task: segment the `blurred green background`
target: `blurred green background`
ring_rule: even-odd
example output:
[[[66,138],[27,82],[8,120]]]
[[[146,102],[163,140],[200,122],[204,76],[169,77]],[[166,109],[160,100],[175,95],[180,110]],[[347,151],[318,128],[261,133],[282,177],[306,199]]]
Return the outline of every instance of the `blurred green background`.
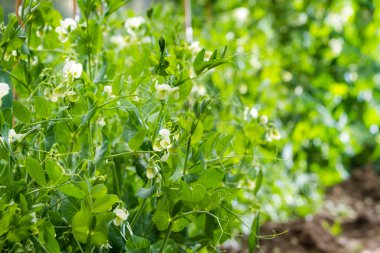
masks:
[[[257,160],[265,169],[265,188],[261,195],[263,207],[272,219],[283,220],[296,216],[305,216],[314,212],[320,204],[324,189],[348,177],[352,170],[371,163],[378,170],[380,150],[379,115],[380,80],[379,65],[380,19],[379,2],[368,0],[298,0],[244,1],[240,0],[220,1],[192,1],[192,24],[194,32],[194,41],[199,41],[200,47],[219,48],[225,44],[229,44],[229,50],[234,53],[235,68],[226,68],[223,73],[217,72],[203,81],[207,92],[217,91],[225,101],[232,100],[241,111],[245,106],[258,108],[260,113],[267,115],[281,131],[282,139],[276,147],[277,152],[273,153],[258,152]],[[177,1],[171,1],[173,8],[179,5]],[[278,159],[265,159],[274,156]]]

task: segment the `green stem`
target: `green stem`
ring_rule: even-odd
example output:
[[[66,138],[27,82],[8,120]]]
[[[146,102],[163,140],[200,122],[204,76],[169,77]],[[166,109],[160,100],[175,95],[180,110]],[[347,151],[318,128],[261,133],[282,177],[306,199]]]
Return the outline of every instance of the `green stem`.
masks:
[[[165,248],[171,233],[172,228],[174,223],[173,222],[172,220],[169,224],[169,226],[166,232],[164,240],[161,245],[159,252],[160,253],[162,253],[163,252]]]
[[[87,239],[86,248],[85,249],[85,253],[90,253],[91,252],[91,248],[92,248],[90,241],[91,243],[91,236],[89,235]]]
[[[6,43],[4,47],[4,49],[3,53],[1,57],[1,60],[0,61],[3,62],[4,60],[8,45],[8,43]]]
[[[33,21],[28,27],[28,41],[27,45],[28,49],[30,49],[31,35],[32,31],[32,27]],[[32,69],[31,68],[31,57],[29,53],[28,55],[27,63],[28,65],[28,70]],[[30,73],[28,72],[26,72],[26,79],[27,83],[30,83]]]
[[[134,217],[130,225],[133,230],[133,228],[134,226],[137,221],[141,215],[145,207],[147,200],[147,198],[145,198],[140,206],[138,211]]]
[[[113,164],[112,168],[114,183],[116,190],[117,195],[120,196],[121,196],[121,189],[120,191],[121,185],[119,179],[118,174],[116,170],[115,162],[113,160]]]
[[[125,151],[127,152],[115,153],[117,154],[112,154],[106,157],[107,159],[111,158],[118,157],[126,155],[133,155],[145,153],[153,153],[153,151]]]
[[[89,77],[92,82],[92,78],[91,63],[91,48],[87,48],[88,52],[88,67]],[[91,39],[90,38],[89,33],[89,28],[88,15],[86,18],[86,24],[87,24],[86,28],[87,36],[87,40]]]
[[[165,105],[165,104],[162,103],[161,106],[160,110],[155,127],[153,132],[152,145],[154,145],[155,141],[157,136],[158,130],[162,121],[162,117]]]
[[[189,156],[191,145],[192,134],[190,134],[187,144],[186,152],[185,156],[185,160],[183,172],[183,176],[185,176],[186,175],[187,165],[189,157]]]

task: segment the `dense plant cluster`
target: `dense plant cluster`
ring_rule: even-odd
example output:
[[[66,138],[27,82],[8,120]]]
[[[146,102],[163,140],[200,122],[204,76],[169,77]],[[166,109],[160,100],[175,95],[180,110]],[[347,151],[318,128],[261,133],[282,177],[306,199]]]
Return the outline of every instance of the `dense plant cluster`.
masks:
[[[1,24],[0,94],[1,98],[0,185],[0,252],[33,251],[44,252],[197,252],[217,250],[226,239],[241,233],[243,226],[250,237],[250,249],[255,248],[260,206],[256,196],[263,178],[263,172],[258,157],[265,157],[275,162],[274,144],[282,137],[271,118],[250,103],[243,107],[239,96],[224,96],[223,92],[204,86],[209,71],[219,72],[221,68],[233,71],[234,65],[226,46],[220,50],[208,51],[182,40],[182,26],[176,24],[168,14],[171,9],[160,6],[149,10],[145,16],[137,16],[122,7],[126,1],[112,0],[77,0],[81,15],[75,19],[63,19],[48,0],[28,0],[23,2],[18,14],[9,14],[7,24]],[[217,85],[221,85],[223,80],[216,80]]]

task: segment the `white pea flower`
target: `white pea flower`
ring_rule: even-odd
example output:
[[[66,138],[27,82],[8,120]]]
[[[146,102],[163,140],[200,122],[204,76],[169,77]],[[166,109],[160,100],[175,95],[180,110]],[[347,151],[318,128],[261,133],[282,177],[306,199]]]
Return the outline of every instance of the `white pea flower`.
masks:
[[[49,97],[49,98],[52,102],[56,102],[61,98],[65,96],[64,91],[64,87],[60,86],[59,86],[55,88],[52,93]]]
[[[236,9],[235,9],[233,14],[234,14],[235,19],[240,22],[245,22],[248,18],[250,13],[248,9],[244,7],[240,7]]]
[[[141,39],[141,43],[148,44],[152,42],[151,38],[148,36],[146,36]]]
[[[344,41],[342,38],[335,38],[337,39],[332,39],[329,41],[329,45],[334,55],[337,56],[341,53],[343,49]]]
[[[62,27],[68,31],[70,32],[71,31],[75,29],[76,29],[77,25],[76,21],[74,19],[70,18],[66,18],[66,19],[62,21],[62,19],[60,22]]]
[[[149,166],[147,169],[146,175],[148,179],[152,179],[157,175],[158,171],[158,170],[156,166]]]
[[[70,61],[67,61],[65,65],[64,64],[63,73],[64,77],[69,79],[78,78],[81,76],[82,72],[83,69],[81,64],[76,62],[72,60],[68,60]]]
[[[254,107],[253,106],[249,112],[252,118],[254,118],[254,119],[258,118],[258,110]]]
[[[162,150],[170,148],[171,146],[170,131],[166,129],[161,129],[159,132],[160,138],[154,143],[153,148],[156,151],[162,151]]]
[[[197,86],[198,85],[194,85],[192,88],[191,93],[193,94],[197,94],[195,95],[201,96],[201,97],[206,95],[207,91],[205,87],[206,86],[201,85]]]
[[[125,23],[124,26],[127,30],[129,33],[133,33],[133,30],[136,30],[142,26],[145,22],[145,21],[144,17],[140,16],[135,17],[129,18],[128,18]]]
[[[10,90],[9,85],[6,83],[0,83],[0,107],[2,103],[2,98],[8,94]]]
[[[9,129],[8,134],[8,142],[11,143],[15,141],[21,140],[25,135],[26,134],[17,134],[14,129]],[[0,141],[4,141],[4,138],[2,137],[0,137]]]
[[[162,181],[162,177],[161,174],[157,174],[156,178],[156,182],[159,183],[163,182]],[[159,193],[158,195],[160,195]]]
[[[39,38],[43,38],[45,35],[45,33],[43,29],[41,28],[39,28],[36,32],[36,36]]]
[[[101,126],[105,126],[106,125],[105,121],[103,117],[102,117],[98,119],[97,123]]]
[[[77,24],[76,21],[70,18],[66,18],[65,20],[61,20],[60,22],[60,26],[56,27],[55,31],[58,33],[59,37],[58,37],[60,41],[64,43],[67,42],[69,34],[69,33],[77,28]]]
[[[160,84],[162,85],[157,85],[155,86],[157,91],[156,94],[156,98],[160,99],[158,100],[163,100],[167,99],[169,95],[169,91],[171,90],[171,86],[167,84]]]
[[[260,123],[262,123],[264,125],[268,123],[268,117],[266,115],[262,115],[261,117],[260,115]]]
[[[127,46],[127,43],[125,38],[121,35],[113,35],[112,37],[111,35],[110,41],[115,44],[120,48],[123,48]]]
[[[134,102],[138,103],[140,100],[139,96],[137,95],[133,95],[132,97],[131,95],[131,100]]]
[[[156,151],[162,151],[163,149],[160,145],[160,143],[159,142],[155,142],[153,146],[153,150]]]
[[[48,95],[50,94],[47,92],[45,94],[48,98],[49,100],[53,102],[57,102],[60,98],[69,97],[70,101],[75,102],[78,98],[75,92],[70,90],[67,90],[67,88],[61,85],[60,85],[53,90],[52,94]]]
[[[201,50],[200,43],[199,41],[195,41],[193,42],[189,45],[189,49],[193,52],[192,53],[196,54],[197,53]]]
[[[159,133],[163,139],[164,140],[169,143],[170,143],[170,131],[167,129],[161,129],[159,132]]]
[[[110,95],[112,94],[112,86],[106,85],[108,86],[104,86],[104,92]]]
[[[170,95],[175,99],[177,99],[175,100],[179,99],[180,96],[179,87],[173,87],[175,88],[171,88],[169,92],[169,96]]]
[[[281,135],[279,131],[276,129],[274,131],[273,129],[271,136],[272,134],[272,139],[278,140],[281,139]]]
[[[266,135],[268,141],[271,142],[273,140],[277,140],[281,139],[281,135],[279,131],[276,129],[271,129],[267,135],[267,137]]]
[[[113,219],[113,223],[117,226],[120,226],[123,222],[123,221],[127,220],[129,216],[129,212],[126,210],[118,207],[112,212],[114,212],[116,216],[114,220]]]
[[[161,157],[161,161],[166,162],[167,162],[167,161],[169,157],[169,152],[165,152],[165,154]]]
[[[171,96],[175,99],[178,99],[180,96],[179,87],[173,87],[173,89],[170,85],[166,84],[159,84],[161,85],[156,84],[155,87],[157,91],[156,94],[156,98],[158,98],[160,100],[165,100],[170,96]]]

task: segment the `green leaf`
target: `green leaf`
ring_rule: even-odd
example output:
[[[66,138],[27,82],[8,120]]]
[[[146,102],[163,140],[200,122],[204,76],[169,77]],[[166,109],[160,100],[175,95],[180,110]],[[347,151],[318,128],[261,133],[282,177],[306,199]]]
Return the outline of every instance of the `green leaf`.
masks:
[[[127,252],[149,252],[150,245],[150,241],[148,239],[136,236],[137,235],[131,235],[131,237],[127,240],[126,244]],[[146,251],[141,251],[144,250]]]
[[[17,204],[12,204],[7,208],[5,212],[2,213],[2,216],[0,220],[0,236],[5,235],[3,234],[7,233],[10,228],[11,223],[15,221],[16,220],[16,216]]]
[[[95,199],[95,201],[92,205],[91,211],[94,213],[99,213],[108,211],[113,205],[114,204],[119,201],[119,199],[117,195],[112,194],[108,194],[106,195]]]
[[[109,212],[105,213],[101,213],[96,215],[96,224],[95,228],[91,231],[91,244],[94,245],[101,245],[107,243],[108,239],[108,233],[111,221],[114,219],[115,215],[113,212]]]
[[[254,194],[256,195],[262,184],[263,178],[263,174],[262,170],[259,170],[255,184]]]
[[[58,242],[55,238],[56,234],[55,235],[55,230],[53,225],[51,222],[47,222],[40,226],[39,229],[40,233],[39,231],[38,237],[40,238],[40,241],[44,242],[46,249],[48,249],[49,252],[54,253],[59,253],[60,251],[60,247]]]
[[[129,143],[129,147],[133,150],[136,150],[143,144],[145,136],[146,136],[146,130],[142,128],[130,139]]]
[[[207,49],[202,49],[196,56],[194,62],[194,69],[197,69],[199,65],[203,62],[206,50]]]
[[[101,146],[96,150],[95,159],[94,157],[95,166],[98,168],[103,164],[104,158],[108,150],[109,140],[107,132],[108,132],[107,128],[104,126],[102,129],[102,136],[103,138]]]
[[[46,185],[46,181],[44,171],[40,163],[35,159],[31,157],[27,157],[29,158],[26,158],[25,163],[26,170],[35,182],[41,186],[45,186]]]
[[[94,80],[94,82],[95,84],[100,82],[104,80],[105,79],[104,77],[106,73],[108,66],[107,56],[106,53],[104,53],[102,59],[103,57],[103,61],[101,69],[96,76]]]
[[[65,175],[64,170],[55,160],[49,159],[45,161],[45,170],[48,175],[49,178],[52,182],[57,184],[63,181],[67,181],[69,179],[69,175]]]
[[[179,218],[181,219],[178,219],[173,222],[172,231],[175,232],[179,232],[183,230],[183,229],[189,225],[190,221],[184,218]]]
[[[201,50],[197,55],[194,61],[194,70],[197,75],[199,75],[205,71],[207,69],[209,70],[216,67],[220,65],[229,62],[221,59],[224,57],[227,47],[225,47],[221,57],[220,59],[217,59],[217,54],[218,56],[217,50],[214,50],[209,60],[208,61],[204,61],[204,58],[206,50],[204,49]]]
[[[228,47],[226,44],[225,47],[224,46],[223,51],[221,55],[220,59],[223,59],[227,51]]]
[[[224,177],[224,172],[218,168],[216,168],[215,167],[204,171],[200,177],[198,181],[199,183],[200,184],[207,188],[214,188],[219,187]]]
[[[112,90],[113,94],[118,95],[120,95],[123,89],[122,89],[124,81],[124,73],[123,73],[121,74],[120,74],[114,78],[114,80],[112,84]]]
[[[209,59],[209,61],[214,60],[218,59],[217,58],[218,53],[217,49],[215,49]]]
[[[254,253],[257,245],[258,243],[258,238],[260,223],[259,225],[260,212],[256,212],[258,213],[256,214],[252,224],[250,233],[248,237],[249,251],[250,252]]]
[[[201,139],[202,138],[203,130],[203,126],[201,121],[198,121],[197,125],[193,133],[192,132],[191,144],[193,145],[197,145]]]
[[[28,108],[23,105],[19,102],[17,101],[13,101],[13,112],[15,117],[19,120],[25,123],[29,123],[31,119],[31,113]]]
[[[218,155],[221,156],[226,152],[228,148],[231,144],[231,140],[233,139],[233,135],[229,134],[220,138],[217,144],[216,145],[216,150]]]
[[[83,199],[84,197],[84,192],[78,187],[72,183],[69,183],[62,186],[57,188],[57,189],[63,193],[68,196],[74,197],[79,199]]]
[[[52,108],[49,101],[48,101],[43,97],[36,96],[34,101],[35,103],[35,107],[36,117],[45,119],[49,117],[50,116],[52,112]]]
[[[213,151],[215,146],[218,141],[221,134],[219,132],[215,132],[211,137],[207,138],[207,140],[205,146],[205,157],[210,157]]]
[[[148,198],[153,195],[156,191],[156,187],[154,184],[152,187],[148,188],[142,188],[138,189],[137,193],[136,194],[137,197],[144,198],[142,199]]]
[[[4,21],[4,12],[2,6],[0,6],[0,23]]]
[[[194,184],[190,186],[185,182],[181,181],[181,192],[180,197],[184,202],[188,202],[192,207],[196,206],[195,204],[201,201],[203,198],[207,193],[207,192],[204,186],[200,184]]]
[[[157,209],[157,210],[153,216],[153,218],[152,219],[156,226],[158,230],[162,231],[167,229],[169,225],[170,220],[171,222],[171,216],[170,218],[169,212],[161,209]]]
[[[98,184],[94,186],[91,191],[91,196],[96,199],[102,197],[104,197],[107,193],[108,189],[107,188],[104,184]]]
[[[17,17],[15,13],[10,13],[8,16],[8,23],[6,27],[0,42],[0,46],[2,46],[6,43],[10,41],[16,34],[16,29],[18,25],[18,21]]]
[[[48,125],[45,130],[44,135],[45,136],[44,145],[46,151],[50,151],[50,150],[52,147],[56,142],[56,134],[54,126],[55,125],[53,121],[50,121],[48,124]]]
[[[90,230],[92,222],[92,216],[90,211],[86,208],[81,207],[83,208],[75,214],[72,221],[72,230],[75,237],[80,243],[85,243],[87,242],[87,238],[91,231]]]

